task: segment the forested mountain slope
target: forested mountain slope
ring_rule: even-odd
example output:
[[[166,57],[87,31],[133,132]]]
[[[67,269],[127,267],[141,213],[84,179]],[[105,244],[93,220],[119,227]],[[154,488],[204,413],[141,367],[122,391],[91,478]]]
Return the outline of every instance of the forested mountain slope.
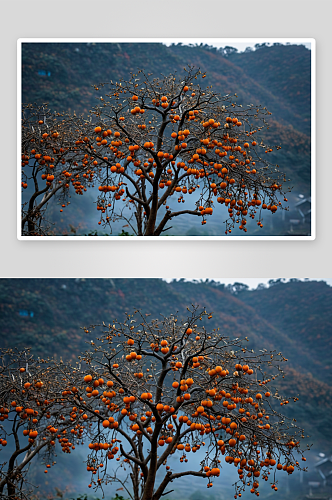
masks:
[[[205,308],[214,315],[207,326],[212,329],[219,327],[227,337],[249,337],[248,347],[258,350],[263,349],[281,351],[288,360],[284,367],[286,375],[281,384],[288,396],[299,396],[302,404],[293,404],[291,410],[301,424],[307,424],[314,435],[322,439],[327,425],[332,425],[330,414],[332,400],[331,377],[331,361],[332,288],[322,282],[308,282],[274,283],[271,287],[249,291],[240,286],[228,288],[215,282],[196,282],[174,281],[170,283],[155,279],[0,279],[1,347],[31,347],[35,354],[43,357],[54,355],[68,359],[75,359],[91,339],[84,334],[82,328],[94,324],[109,323],[116,318],[121,321],[126,313],[138,308],[154,317],[177,313],[184,319],[192,303]],[[307,419],[316,414],[314,420]]]
[[[99,96],[91,85],[112,80],[128,79],[130,72],[135,72],[140,69],[155,76],[177,72],[180,76],[188,65],[193,65],[207,73],[205,82],[222,94],[237,94],[236,102],[245,106],[249,104],[262,104],[272,113],[269,132],[264,138],[273,146],[281,144],[282,149],[270,156],[271,161],[279,164],[281,168],[291,180],[297,192],[310,193],[310,132],[311,78],[311,52],[302,45],[285,45],[275,44],[271,47],[259,45],[255,51],[238,53],[230,48],[222,51],[207,45],[186,46],[181,44],[167,46],[159,43],[24,43],[22,47],[22,102],[49,103],[50,108],[60,111],[69,109],[78,113],[87,113],[96,102]]]

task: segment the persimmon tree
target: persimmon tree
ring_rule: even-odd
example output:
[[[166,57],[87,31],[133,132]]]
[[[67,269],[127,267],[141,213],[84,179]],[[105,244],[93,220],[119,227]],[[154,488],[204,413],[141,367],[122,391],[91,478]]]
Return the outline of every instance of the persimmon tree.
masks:
[[[56,440],[60,443],[63,452],[70,453],[75,447],[75,443],[82,433],[83,429],[78,422],[79,416],[71,400],[77,390],[72,384],[75,377],[75,370],[63,363],[52,360],[34,359],[29,350],[19,351],[15,349],[1,349],[0,354],[0,446],[1,456],[6,455],[6,460],[0,458],[0,497],[6,499],[29,499],[33,488],[28,479],[27,474],[32,461],[41,457],[45,465],[46,474],[54,463],[53,459]]]
[[[0,362],[0,451],[8,450],[8,460],[0,460],[0,494],[3,499],[29,498],[28,467],[40,455],[46,466],[45,473],[50,472],[57,447],[69,454],[79,443],[88,445],[86,468],[91,475],[89,487],[105,489],[109,483],[119,481],[133,500],[157,500],[166,495],[173,481],[187,475],[206,479],[208,488],[212,487],[214,477],[219,477],[223,463],[236,466],[239,478],[235,485],[235,497],[240,497],[247,486],[258,497],[260,481],[270,481],[272,489],[277,490],[277,470],[291,474],[300,466],[296,456],[300,451],[301,430],[279,412],[280,406],[288,403],[275,388],[285,358],[280,354],[261,351],[258,355],[245,347],[246,340],[226,338],[218,328],[210,331],[204,325],[212,316],[193,307],[185,321],[180,321],[174,316],[151,321],[137,310],[124,321],[83,328],[89,336],[89,348],[74,366],[50,359],[34,359],[28,351],[1,350]],[[191,454],[205,449],[199,468],[187,466],[184,471],[173,467],[174,458],[183,464],[189,463]],[[126,479],[118,469],[130,469]]]
[[[226,222],[226,235],[237,222],[241,230],[246,231],[247,217],[256,218],[258,225],[262,226],[262,215],[265,209],[275,213],[281,204],[278,194],[283,194],[282,187],[285,180],[276,167],[269,164],[267,157],[273,148],[266,146],[258,136],[267,124],[265,118],[269,113],[264,107],[251,105],[245,107],[233,101],[231,95],[222,96],[214,92],[211,87],[204,89],[198,81],[206,75],[190,67],[180,79],[175,75],[152,79],[141,70],[127,81],[112,82],[95,86],[100,98],[100,104],[94,109],[97,125],[92,146],[96,145],[96,156],[103,173],[99,189],[102,193],[97,207],[101,212],[101,223],[106,225],[123,214],[116,201],[122,200],[134,212],[136,225],[132,227],[137,235],[159,236],[171,220],[186,213],[202,218],[202,224],[206,224],[207,216],[212,214],[215,202],[228,206],[228,218]],[[182,205],[191,194],[195,199],[195,207],[191,209],[169,207],[175,201]]]
[[[166,77],[154,78],[140,70],[126,81],[103,83],[94,86],[98,96],[98,105],[90,111],[89,120],[74,118],[70,122],[70,133],[65,147],[60,148],[61,132],[57,144],[53,144],[54,132],[43,139],[45,125],[43,121],[37,129],[43,144],[32,152],[30,142],[26,141],[22,159],[25,165],[33,153],[38,155],[37,170],[43,160],[48,167],[44,175],[54,176],[49,164],[54,165],[56,154],[61,164],[65,159],[57,152],[61,149],[85,171],[73,183],[76,189],[83,190],[94,181],[98,183],[97,209],[100,213],[99,225],[112,229],[112,222],[124,219],[137,236],[159,236],[170,227],[172,220],[185,214],[200,218],[204,226],[217,203],[224,204],[229,210],[224,233],[229,234],[236,224],[246,233],[248,217],[257,220],[258,226],[263,227],[263,214],[269,211],[273,213],[282,208],[282,198],[286,201],[284,190],[285,179],[278,166],[268,162],[269,153],[281,146],[267,146],[259,135],[267,127],[266,116],[270,114],[263,106],[237,104],[235,96],[216,94],[211,87],[204,88],[200,82],[206,75],[190,66],[180,78],[172,74]],[[54,179],[46,192],[50,195],[57,185]],[[189,208],[182,207],[188,198],[193,198]],[[30,217],[25,213],[24,222]],[[49,145],[49,150],[45,152],[45,145]],[[27,182],[23,178],[23,189]]]
[[[32,236],[49,234],[51,225],[47,221],[46,210],[48,202],[56,196],[61,203],[60,213],[67,206],[69,197],[69,189],[71,184],[76,194],[83,195],[89,185],[93,184],[93,165],[91,161],[79,147],[81,143],[80,138],[86,123],[84,119],[75,115],[55,113],[50,111],[46,104],[40,106],[28,104],[23,106],[22,113],[22,155],[21,159],[22,173],[22,202],[21,225],[22,235]],[[24,193],[30,184],[29,197]]]
[[[207,487],[212,487],[212,480],[221,473],[221,459],[237,469],[239,479],[235,485],[235,499],[248,487],[253,494],[259,495],[259,481],[270,481],[272,489],[277,490],[277,471],[282,470],[289,474],[300,466],[296,456],[300,449],[301,430],[279,412],[280,406],[289,402],[280,396],[274,386],[282,372],[280,364],[285,360],[281,354],[261,351],[258,355],[245,347],[246,340],[226,338],[218,328],[210,332],[204,326],[205,318],[212,318],[206,312],[193,308],[187,320],[181,322],[174,316],[148,322],[147,316],[137,311],[123,322],[115,322],[101,327],[101,333],[96,339],[95,326],[84,329],[89,335],[91,347],[80,360],[88,367],[84,372],[85,390],[76,404],[84,411],[83,417],[91,425],[86,428],[90,451],[87,460],[87,471],[91,472],[90,488],[102,488],[114,481],[119,481],[134,500],[157,500],[169,492],[170,482],[188,475],[207,479]],[[190,468],[180,471],[169,461],[174,456],[181,463],[189,463],[191,454],[205,449],[198,469]],[[127,479],[120,478],[116,463],[130,470]]]

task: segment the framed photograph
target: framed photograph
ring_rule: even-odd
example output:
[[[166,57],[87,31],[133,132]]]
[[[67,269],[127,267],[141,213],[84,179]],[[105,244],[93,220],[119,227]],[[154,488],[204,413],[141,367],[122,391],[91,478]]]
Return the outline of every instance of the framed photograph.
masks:
[[[252,239],[315,240],[315,40],[311,38],[169,39],[61,39],[18,39],[18,189],[18,215],[17,236],[19,240],[38,239],[116,239],[130,236],[129,240],[162,237],[175,240],[190,239],[217,240]]]

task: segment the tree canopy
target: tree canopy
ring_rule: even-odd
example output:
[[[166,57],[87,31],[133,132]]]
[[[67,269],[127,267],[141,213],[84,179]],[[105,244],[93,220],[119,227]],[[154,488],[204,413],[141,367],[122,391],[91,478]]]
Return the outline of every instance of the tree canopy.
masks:
[[[270,165],[268,154],[279,149],[279,145],[267,146],[259,136],[260,132],[269,126],[265,117],[271,113],[262,106],[236,104],[235,96],[216,94],[211,87],[203,88],[199,82],[206,75],[190,66],[180,78],[175,74],[159,78],[153,78],[142,70],[125,81],[102,83],[94,87],[99,96],[99,104],[91,110],[89,118],[54,115],[44,106],[27,105],[24,110],[22,128],[22,161],[23,173],[22,188],[26,189],[29,181],[34,183],[34,193],[22,209],[22,235],[47,235],[48,228],[43,221],[41,210],[52,196],[61,193],[63,201],[61,212],[67,206],[70,184],[80,195],[89,187],[98,185],[99,193],[95,205],[100,214],[99,226],[112,228],[112,222],[120,219],[125,220],[136,236],[160,236],[176,217],[186,214],[201,218],[202,225],[206,224],[217,203],[224,204],[228,209],[228,216],[225,222],[225,234],[230,234],[236,223],[246,233],[247,218],[256,219],[258,226],[263,227],[263,215],[269,211],[273,213],[282,208],[282,200],[287,201],[284,190],[285,178],[276,165]],[[194,199],[189,209],[182,206],[190,196]],[[41,189],[38,183],[41,178],[47,184]]]
[[[153,321],[139,311],[127,315],[126,321],[83,327],[89,338],[89,348],[79,358],[79,363],[72,366],[50,360],[27,361],[27,353],[3,352],[0,382],[0,420],[7,423],[0,427],[2,446],[6,446],[9,438],[14,439],[15,447],[7,468],[2,463],[0,484],[3,492],[7,486],[9,499],[15,498],[22,491],[21,480],[25,462],[18,463],[18,457],[26,451],[32,457],[45,447],[51,456],[58,444],[66,454],[75,449],[75,443],[88,443],[87,470],[91,474],[89,488],[106,490],[109,483],[120,482],[133,500],[158,500],[166,493],[174,480],[189,475],[206,479],[208,488],[213,487],[213,479],[221,474],[221,459],[237,468],[239,478],[235,485],[235,498],[240,497],[246,488],[259,497],[259,481],[270,481],[273,490],[277,490],[277,470],[290,474],[301,467],[298,458],[303,431],[280,413],[280,407],[290,402],[277,391],[278,378],[283,376],[281,365],[286,359],[279,353],[262,350],[258,353],[246,349],[246,339],[225,337],[219,329],[209,330],[206,323],[212,317],[206,311],[193,307],[184,321],[173,315]],[[206,448],[199,470],[188,469],[177,471],[167,463],[174,454],[184,464],[190,462],[190,455]],[[118,464],[130,469],[125,480],[117,472]],[[52,461],[47,459],[45,473],[49,472]]]

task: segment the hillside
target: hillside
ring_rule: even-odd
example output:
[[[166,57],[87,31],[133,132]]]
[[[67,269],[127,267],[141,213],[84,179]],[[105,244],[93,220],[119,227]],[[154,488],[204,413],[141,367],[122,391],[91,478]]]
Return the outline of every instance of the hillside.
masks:
[[[154,279],[0,279],[1,347],[32,347],[34,353],[41,356],[52,355],[75,359],[78,353],[85,349],[85,342],[90,340],[82,331],[82,327],[111,321],[116,318],[121,321],[125,312],[138,308],[156,318],[160,314],[168,315],[177,311],[182,318],[186,316],[186,307],[196,303],[214,313],[208,328],[220,327],[227,337],[249,337],[249,347],[258,350],[263,348],[280,351],[290,360],[285,368],[286,376],[281,385],[287,395],[294,397],[299,395],[301,403],[291,405],[290,415],[298,420],[321,446],[327,447],[331,444],[325,440],[325,429],[332,424],[330,411],[332,399],[330,360],[331,342],[329,331],[332,320],[332,288],[322,282],[309,282],[275,283],[272,287],[248,291],[243,286],[231,289],[214,282],[166,282]]]
[[[303,46],[292,45],[282,46],[275,44],[270,47],[258,47],[256,51],[241,53],[232,51],[226,52],[206,45],[194,46],[172,45],[168,47],[160,43],[25,43],[22,47],[22,99],[24,103],[31,102],[43,103],[48,101],[50,108],[60,111],[69,109],[78,113],[87,113],[96,102],[97,96],[91,85],[122,78],[127,79],[130,73],[142,68],[148,73],[155,75],[175,73],[181,74],[188,64],[198,67],[207,72],[206,85],[212,85],[215,91],[225,94],[237,94],[237,103],[245,105],[252,103],[265,105],[272,114],[271,127],[265,139],[272,145],[282,145],[282,149],[270,156],[271,161],[279,164],[281,168],[291,180],[296,193],[310,194],[310,170],[311,166],[310,143],[310,51]]]
[[[310,119],[311,85],[310,58],[309,51],[303,46],[274,44],[271,51],[271,48],[262,44],[257,51],[248,51],[241,53],[233,53],[229,55],[228,60],[240,67],[245,73],[255,80],[257,84],[270,91],[273,96],[282,103],[284,118],[286,112],[296,120],[293,123],[292,119],[288,119],[296,129],[310,135]]]
[[[294,342],[299,350],[299,357],[304,352],[308,353],[312,364],[317,365],[317,370],[311,369],[312,373],[316,372],[315,376],[323,381],[331,380],[332,370],[331,352],[332,348],[332,339],[331,335],[332,323],[332,296],[331,289],[323,282],[311,282],[303,283],[295,281],[291,283],[274,283],[267,289],[240,292],[237,296],[241,301],[254,308],[258,315],[273,324],[279,331],[287,334]]]

